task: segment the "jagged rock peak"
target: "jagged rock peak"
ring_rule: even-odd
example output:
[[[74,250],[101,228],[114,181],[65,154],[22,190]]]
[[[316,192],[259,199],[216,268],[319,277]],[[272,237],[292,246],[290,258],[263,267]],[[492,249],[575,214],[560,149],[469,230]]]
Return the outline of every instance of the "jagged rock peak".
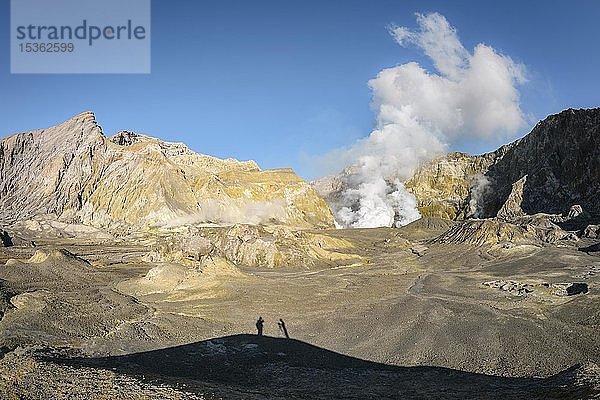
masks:
[[[290,170],[262,171],[254,161],[240,161],[233,159],[220,159],[194,152],[182,143],[173,143],[123,130],[107,140],[91,112],[84,112],[54,127],[16,134],[0,140],[0,219],[11,223],[42,218],[53,218],[61,223],[82,224],[115,232],[202,223],[234,224],[239,223],[262,223],[288,225],[301,228],[333,227],[333,218],[327,205],[310,186]]]
[[[95,115],[93,111],[85,111],[73,117],[72,119],[77,121],[84,122],[91,122],[95,124],[96,124],[96,120]]]
[[[144,147],[148,149],[157,151],[167,158],[176,157],[179,162],[197,164],[200,162],[206,168],[214,172],[229,168],[251,171],[261,171],[258,165],[254,160],[242,161],[233,158],[221,159],[211,156],[197,153],[190,149],[185,143],[179,142],[168,142],[146,135],[130,131],[123,130],[108,138],[109,142],[125,148],[130,148],[127,150],[139,150]]]
[[[527,174],[513,184],[512,185],[512,189],[507,199],[502,206],[498,212],[497,217],[502,220],[508,221],[510,222],[516,218],[521,217],[525,214],[522,208],[523,196],[524,187],[527,181]]]
[[[141,141],[143,135],[138,134],[134,132],[124,130],[119,132],[108,139],[116,144],[123,146],[130,146]]]
[[[167,147],[175,147],[188,150],[188,152],[193,153],[184,143],[178,142],[170,142],[164,141],[154,137],[126,130],[122,130],[107,139],[112,142],[121,146],[132,146],[140,143],[151,144],[156,144],[166,148]]]
[[[482,218],[498,217],[508,220],[524,215],[543,213],[558,215],[566,214],[572,205],[580,205],[585,212],[585,216],[577,217],[580,223],[600,223],[600,126],[600,108],[588,109],[568,109],[548,117],[537,123],[529,134],[492,152],[480,155],[470,155],[462,153],[449,153],[421,166],[412,177],[402,183],[414,195],[421,215],[457,220],[467,219],[471,217]],[[313,186],[335,210],[347,205],[343,194],[348,184],[345,179],[351,172],[351,168],[335,175],[313,182]],[[519,181],[527,175],[526,181]],[[575,227],[583,229],[586,225]]]
[[[102,138],[105,138],[101,126],[97,123],[95,115],[93,111],[85,111],[78,114],[62,123],[59,124],[52,128],[62,127],[61,126],[66,128],[62,130],[69,130],[73,129],[73,126],[80,126],[83,133],[86,128],[94,131],[94,136],[102,136]],[[46,132],[48,131],[53,132],[49,129],[45,129],[42,131]]]
[[[534,214],[538,213],[561,214],[566,213],[572,205],[577,204],[590,215],[593,221],[600,220],[600,125],[600,108],[587,109],[568,109],[548,117],[537,123],[529,134],[493,152],[477,156],[459,156],[452,154],[433,161],[422,168],[405,185],[417,198],[420,211],[424,215],[450,216],[457,219],[469,216],[468,207],[475,206],[480,217],[506,216],[507,207],[519,204],[518,214]],[[453,170],[452,176],[445,172],[451,163]],[[433,209],[430,204],[444,205]],[[479,176],[482,184],[475,184]],[[519,182],[526,175],[528,180]]]

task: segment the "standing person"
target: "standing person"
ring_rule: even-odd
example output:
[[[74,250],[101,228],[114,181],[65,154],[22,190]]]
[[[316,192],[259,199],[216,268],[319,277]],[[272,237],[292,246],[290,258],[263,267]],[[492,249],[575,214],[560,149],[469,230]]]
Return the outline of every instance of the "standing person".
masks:
[[[284,333],[285,337],[289,339],[289,335],[287,329],[285,325],[285,323],[281,317],[278,323],[279,328],[282,333]]]
[[[264,321],[261,316],[256,322],[257,334],[258,336],[262,336],[263,334],[263,329]]]

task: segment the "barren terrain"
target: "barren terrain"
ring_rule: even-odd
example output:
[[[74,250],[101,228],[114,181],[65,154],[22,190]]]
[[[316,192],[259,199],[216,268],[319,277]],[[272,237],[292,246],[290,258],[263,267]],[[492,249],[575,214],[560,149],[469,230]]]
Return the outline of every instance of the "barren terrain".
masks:
[[[600,297],[597,290],[600,279],[600,258],[594,250],[595,239],[561,240],[553,244],[537,241],[478,244],[437,239],[455,223],[426,217],[401,229],[386,228],[318,231],[321,253],[301,243],[310,232],[295,241],[277,242],[280,254],[296,251],[288,263],[271,267],[234,263],[213,251],[198,257],[176,257],[160,248],[161,234],[133,235],[117,240],[97,242],[61,238],[0,248],[0,270],[3,316],[0,327],[4,355],[0,363],[0,393],[3,398],[77,398],[77,392],[93,398],[574,398],[591,398],[600,394]],[[265,338],[255,337],[254,321],[261,315],[265,320]],[[292,339],[285,339],[276,325],[279,318],[284,318]],[[214,236],[216,228],[199,228]]]

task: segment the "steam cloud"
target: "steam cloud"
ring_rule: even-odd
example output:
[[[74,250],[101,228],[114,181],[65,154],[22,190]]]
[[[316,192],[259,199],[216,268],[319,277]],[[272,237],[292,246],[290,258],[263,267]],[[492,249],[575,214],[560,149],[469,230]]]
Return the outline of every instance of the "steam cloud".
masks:
[[[418,30],[395,26],[390,27],[389,32],[400,46],[414,45],[421,49],[433,62],[437,73],[430,73],[414,61],[383,70],[368,83],[373,92],[373,107],[376,113],[376,126],[369,136],[358,141],[349,148],[334,150],[325,156],[325,163],[338,163],[339,168],[346,166],[344,177],[344,189],[337,204],[332,205],[337,224],[342,227],[401,226],[420,218],[415,199],[403,186],[402,181],[412,176],[419,165],[446,152],[448,144],[462,138],[486,138],[514,133],[525,125],[525,119],[519,104],[519,93],[516,86],[526,81],[524,67],[486,45],[478,44],[471,53],[461,44],[456,31],[441,14],[434,13],[425,15],[417,14]]]
[[[221,202],[211,199],[207,199],[200,205],[201,212],[176,218],[169,221],[161,226],[166,228],[170,228],[185,225],[203,223],[210,223],[220,225],[232,225],[237,223],[254,225],[284,220],[286,216],[286,201],[283,199],[276,199],[272,201],[260,201],[238,204],[234,201],[228,202]]]
[[[469,209],[469,216],[471,217],[478,218],[482,216],[483,212],[480,207],[483,199],[486,193],[490,188],[490,181],[485,175],[479,174],[474,177],[472,181],[470,190]]]

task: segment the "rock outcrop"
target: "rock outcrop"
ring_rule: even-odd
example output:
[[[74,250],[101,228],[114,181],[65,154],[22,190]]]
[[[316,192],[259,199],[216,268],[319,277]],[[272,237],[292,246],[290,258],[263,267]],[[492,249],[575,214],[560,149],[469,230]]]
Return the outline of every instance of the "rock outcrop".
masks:
[[[565,231],[553,223],[545,219],[527,218],[516,220],[512,223],[496,218],[488,219],[473,219],[461,222],[454,226],[433,241],[442,244],[466,244],[479,246],[486,245],[492,245],[509,243],[512,244],[530,244],[555,243],[561,240],[577,240],[577,236],[570,232]]]
[[[495,159],[495,154],[476,157],[461,153],[450,153],[445,157],[437,159],[421,167],[410,179],[405,182],[405,188],[416,196],[420,213],[424,216],[438,217],[452,220],[461,219],[467,214],[477,216],[477,204],[476,200],[469,204],[471,192],[476,196],[481,196],[489,183],[482,173],[488,169]]]
[[[3,230],[0,230],[0,247],[9,247],[14,245],[12,238],[9,233]]]
[[[195,262],[205,263],[207,259],[222,259],[237,265],[272,268],[281,267],[298,267],[308,269],[314,267],[347,265],[361,263],[366,261],[354,252],[354,246],[347,240],[336,238],[324,232],[294,230],[284,226],[261,226],[236,224],[230,227],[210,227],[192,228],[185,232],[172,232],[158,237],[155,244],[156,254],[148,255],[151,261],[186,263],[186,260],[195,261],[191,265],[199,265]]]
[[[593,219],[600,218],[600,108],[575,110],[569,109],[549,117],[538,123],[528,135],[491,153],[475,156],[453,153],[423,166],[406,184],[407,189],[417,197],[420,212],[424,215],[439,216],[454,219],[462,219],[470,216],[511,218],[524,214],[544,213],[568,216],[573,205],[580,205],[579,214],[583,212]]]
[[[169,227],[185,224],[210,223],[222,224],[249,223],[281,224],[302,228],[333,227],[333,218],[327,205],[317,193],[290,169],[261,170],[254,161],[241,162],[233,159],[224,160],[196,153],[181,143],[171,143],[127,131],[120,132],[110,138],[105,137],[92,112],[85,112],[55,127],[15,134],[0,141],[0,219],[7,225],[15,222],[47,220],[49,216],[60,223],[92,226],[118,233],[164,226]]]
[[[569,109],[540,121],[528,135],[493,152],[475,156],[462,153],[449,153],[418,168],[411,178],[403,182],[406,189],[416,197],[418,209],[421,215],[457,220],[496,217],[509,220],[525,215],[541,213],[563,216],[571,220],[577,219],[577,224],[571,224],[570,229],[583,229],[585,222],[598,220],[600,215],[600,109],[579,110]],[[340,209],[344,200],[340,195],[346,188],[345,178],[351,173],[352,166],[341,173],[313,182],[313,186],[334,209]],[[579,205],[578,218],[570,210],[573,205]]]
[[[588,292],[588,285],[584,283],[576,283],[572,282],[562,283],[550,283],[543,281],[535,281],[526,282],[499,280],[490,281],[484,282],[483,285],[492,288],[498,289],[516,296],[525,296],[532,295],[538,297],[558,296],[559,297],[572,296],[580,294],[584,294]]]
[[[524,187],[527,181],[527,175],[526,175],[511,185],[512,187],[510,194],[498,212],[497,217],[503,220],[510,221],[525,215],[525,213],[522,208]]]

